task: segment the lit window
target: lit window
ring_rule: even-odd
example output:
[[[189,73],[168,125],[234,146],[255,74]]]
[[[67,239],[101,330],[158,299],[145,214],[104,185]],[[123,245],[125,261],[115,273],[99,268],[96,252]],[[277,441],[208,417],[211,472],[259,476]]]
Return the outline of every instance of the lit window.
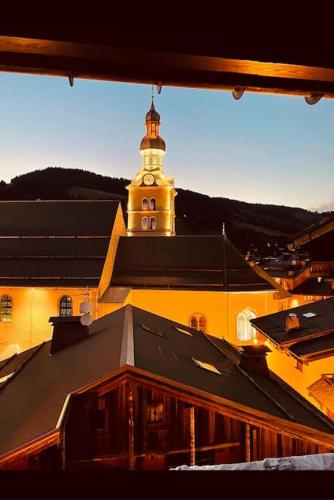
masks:
[[[12,321],[12,311],[13,307],[12,298],[8,295],[4,295],[1,297],[0,310],[0,318],[1,322],[8,322]]]
[[[206,321],[204,316],[200,316],[198,321],[199,329],[200,331],[205,332],[206,326]]]
[[[196,329],[198,329],[198,324],[196,316],[191,316],[190,321],[190,327]]]
[[[153,403],[147,406],[147,419],[149,423],[162,423],[164,420],[164,407],[163,403]]]
[[[192,336],[192,333],[186,330],[176,326],[174,326],[175,329],[180,332],[189,336]]]
[[[199,367],[217,374],[222,375],[220,371],[213,365],[209,363],[201,361],[192,357],[193,362]]]
[[[317,316],[317,314],[312,312],[306,312],[308,313],[304,313],[301,315],[307,318],[311,318]]]
[[[199,331],[205,332],[206,330],[206,318],[201,314],[193,314],[190,318],[189,325],[190,327],[195,329]]]
[[[148,230],[148,217],[143,217],[142,220],[142,229],[146,230],[147,228]]]
[[[148,200],[147,198],[143,198],[142,201],[142,208],[143,210],[147,210],[148,208]]]
[[[147,326],[143,324],[141,326],[143,330],[144,330],[155,335],[162,337],[164,337],[164,334],[158,331],[154,330]]]
[[[60,301],[60,316],[63,317],[67,317],[72,316],[73,313],[72,308],[72,298],[69,296],[63,296]]]
[[[150,210],[156,210],[156,200],[155,198],[151,198],[150,201]]]
[[[252,326],[250,322],[251,319],[255,319],[256,315],[250,310],[246,310],[238,314],[237,319],[237,339],[243,341],[247,341],[252,339],[256,334],[256,330]]]
[[[156,218],[154,217],[150,217],[150,230],[155,230],[156,228]]]

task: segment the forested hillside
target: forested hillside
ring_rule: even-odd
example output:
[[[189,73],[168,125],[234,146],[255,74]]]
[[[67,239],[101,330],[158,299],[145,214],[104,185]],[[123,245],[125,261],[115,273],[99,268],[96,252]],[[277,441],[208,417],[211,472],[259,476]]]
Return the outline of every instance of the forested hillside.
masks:
[[[237,247],[244,252],[249,249],[256,247],[260,249],[262,253],[266,251],[272,252],[273,246],[282,247],[298,232],[321,219],[324,215],[302,209],[275,205],[253,204],[221,197],[213,197],[187,190],[177,188],[178,194],[176,198],[176,228],[177,234],[221,234],[222,223],[225,222],[227,235]],[[126,208],[127,192],[125,188],[129,179],[109,177],[78,169],[50,167],[15,177],[9,184],[0,182],[0,200],[37,199],[117,199],[121,200],[126,217]]]

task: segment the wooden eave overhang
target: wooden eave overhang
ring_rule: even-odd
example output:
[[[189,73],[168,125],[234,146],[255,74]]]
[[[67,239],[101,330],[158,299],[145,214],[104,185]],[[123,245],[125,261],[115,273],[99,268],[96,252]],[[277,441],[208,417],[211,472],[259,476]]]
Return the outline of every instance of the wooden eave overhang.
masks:
[[[308,232],[295,239],[290,247],[293,248],[298,248],[323,235],[329,232],[334,230],[334,220],[333,220],[323,224],[323,225]]]
[[[238,87],[243,87],[252,92],[274,93],[306,96],[316,92],[328,98],[334,98],[334,68],[322,57],[290,57],[274,50],[268,53],[257,47],[235,50],[223,43],[200,50],[195,32],[183,33],[183,36],[193,40],[193,50],[189,44],[177,46],[170,37],[161,35],[156,39],[154,51],[146,40],[139,49],[135,41],[135,30],[129,30],[129,40],[123,41],[124,37],[118,34],[106,41],[100,41],[97,37],[87,38],[84,42],[59,30],[58,37],[49,32],[46,25],[43,35],[34,29],[26,30],[14,29],[0,31],[0,70],[5,71],[68,77],[151,84],[208,89],[232,90]]]
[[[269,333],[262,329],[258,326],[252,323],[252,325],[257,331],[263,335],[273,344],[278,348],[287,349],[293,345],[302,342],[315,339],[323,336],[333,334],[334,330],[333,329],[321,331],[317,332],[313,334],[306,334],[302,337],[291,339],[287,339],[286,341],[280,342],[276,341],[273,337],[271,337]],[[290,335],[287,331],[285,335]]]

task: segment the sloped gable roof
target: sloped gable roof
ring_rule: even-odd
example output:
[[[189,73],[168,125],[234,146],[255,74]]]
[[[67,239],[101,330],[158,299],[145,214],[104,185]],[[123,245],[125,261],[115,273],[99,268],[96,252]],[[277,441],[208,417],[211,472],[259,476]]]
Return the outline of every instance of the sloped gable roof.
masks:
[[[275,287],[257,273],[242,257],[238,251],[227,238],[219,236],[190,236],[158,237],[147,237],[121,237],[119,243],[116,256],[114,269],[111,281],[111,286],[115,286],[139,288],[159,288],[234,291],[250,291],[275,290]]]
[[[102,272],[118,208],[120,202],[110,201],[79,201],[24,201],[0,202],[0,286],[97,286]]]
[[[329,299],[318,301],[257,318],[251,320],[252,325],[262,333],[267,336],[270,340],[279,345],[291,345],[303,341],[308,341],[312,338],[319,337],[320,335],[334,333],[334,297]],[[290,312],[298,315],[300,328],[287,332],[285,330],[285,321]]]
[[[240,355],[239,351],[222,339],[217,339],[170,320],[131,306],[127,306],[97,320],[90,326],[88,337],[50,356],[50,341],[42,344],[31,352],[29,357],[22,357],[22,362],[15,365],[16,373],[0,387],[0,455],[10,451],[55,430],[59,418],[68,395],[90,384],[96,383],[103,377],[111,376],[122,364],[132,359],[135,366],[151,374],[198,389],[248,407],[250,412],[254,409],[325,432],[333,433],[334,425],[303,398],[271,375],[255,376],[240,368],[238,361]],[[220,374],[199,367],[194,359],[216,367]],[[7,375],[10,362],[0,366],[0,378],[7,366]]]

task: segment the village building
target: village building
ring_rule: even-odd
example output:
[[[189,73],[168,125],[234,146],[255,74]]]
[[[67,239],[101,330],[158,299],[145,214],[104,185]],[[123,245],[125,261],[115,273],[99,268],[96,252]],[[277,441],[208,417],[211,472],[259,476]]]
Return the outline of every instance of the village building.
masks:
[[[166,143],[159,134],[160,118],[153,103],[145,118],[146,132],[140,146],[142,161],[139,171],[128,187],[128,218],[126,227],[119,201],[102,200],[40,201],[0,201],[0,360],[51,338],[50,316],[69,316],[78,314],[80,302],[86,297],[92,302],[92,317],[96,319],[129,303],[228,340],[237,345],[258,344],[260,340],[249,319],[281,310],[289,306],[289,294],[261,269],[246,262],[225,234],[213,236],[189,236],[175,235],[175,191],[173,178],[165,176],[163,166]]]
[[[252,325],[258,330],[259,334],[264,336],[271,351],[268,356],[268,366],[297,391],[317,406],[330,417],[334,418],[334,376],[333,372],[334,362],[334,298],[320,300],[280,312],[251,320]]]
[[[277,282],[281,286],[293,295],[291,306],[297,306],[306,303],[334,296],[334,256],[333,252],[334,234],[334,221],[333,216],[327,216],[320,223],[312,225],[296,236],[291,244],[288,245],[290,252],[290,259],[284,261],[272,262],[266,265],[265,269]]]
[[[0,468],[22,470],[83,470],[100,469],[137,470],[166,469],[184,464],[192,465],[247,462],[266,458],[332,452],[334,448],[334,423],[268,369],[266,361],[267,347],[251,346],[236,348],[226,341],[138,308],[128,305],[95,321],[88,327],[83,326],[78,316],[50,318],[54,326],[52,339],[2,362],[0,368]]]

